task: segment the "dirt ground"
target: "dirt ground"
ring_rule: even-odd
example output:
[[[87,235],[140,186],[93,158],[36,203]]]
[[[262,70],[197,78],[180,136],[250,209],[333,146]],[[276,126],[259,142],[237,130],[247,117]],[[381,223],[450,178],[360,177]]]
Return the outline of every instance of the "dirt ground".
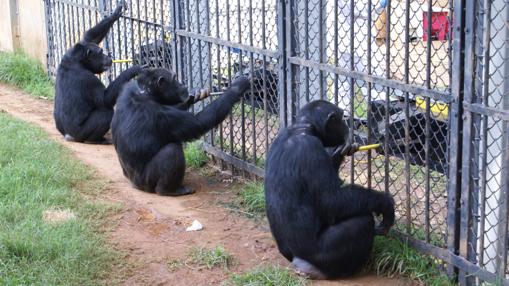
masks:
[[[190,248],[194,246],[214,247],[221,245],[239,261],[230,271],[238,273],[263,264],[277,264],[288,267],[288,262],[279,254],[266,224],[249,219],[227,210],[222,202],[227,202],[233,198],[232,189],[238,185],[235,178],[231,178],[224,174],[209,172],[211,175],[204,176],[194,171],[187,172],[185,182],[196,190],[195,194],[182,197],[164,197],[139,191],[131,187],[129,182],[123,175],[112,145],[93,145],[65,142],[54,126],[52,111],[52,102],[32,98],[12,87],[0,84],[0,110],[25,121],[40,127],[59,143],[67,147],[77,158],[93,168],[107,180],[107,188],[103,196],[105,200],[118,203],[123,206],[116,225],[109,234],[110,241],[115,247],[128,253],[127,258],[134,265],[131,271],[124,276],[123,285],[219,285],[228,278],[228,271],[221,268],[206,270],[183,266],[173,269],[167,265],[173,260],[185,260]],[[348,280],[326,281],[314,281],[309,285],[380,286],[417,285],[406,279],[396,279],[380,277],[370,273],[364,273]],[[204,230],[197,232],[186,232],[185,229],[195,218],[204,225]]]

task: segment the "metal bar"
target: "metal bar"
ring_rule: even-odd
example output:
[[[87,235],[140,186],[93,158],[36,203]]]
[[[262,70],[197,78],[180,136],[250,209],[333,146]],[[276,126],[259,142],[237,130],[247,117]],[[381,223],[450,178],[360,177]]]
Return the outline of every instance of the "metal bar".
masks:
[[[480,214],[483,216],[479,223],[479,233],[481,234],[479,238],[479,249],[481,250],[479,254],[479,265],[484,267],[484,252],[485,224],[486,218],[484,217],[486,205],[486,195],[487,181],[486,177],[487,169],[487,156],[488,148],[487,144],[488,138],[488,116],[483,116],[483,121],[481,126],[483,134],[481,138],[482,150],[481,166],[480,193]],[[490,55],[490,29],[491,1],[484,0],[484,5],[485,9],[483,22],[487,23],[484,28],[482,40],[484,48],[483,51],[483,64],[484,78],[489,79]],[[483,96],[482,101],[483,105],[488,106],[489,86],[490,80],[487,79],[482,86],[483,88],[482,92]]]
[[[297,57],[291,56],[288,59],[291,64],[303,66],[322,70],[327,72],[334,73],[347,77],[351,77],[357,80],[360,80],[402,91],[425,97],[429,97],[435,100],[439,100],[448,103],[450,103],[453,99],[450,93],[427,89],[421,86],[410,84],[409,85],[405,84],[400,81],[367,74],[359,72],[332,66],[328,64],[323,64]]]
[[[295,28],[296,16],[294,11],[295,5],[295,0],[289,0],[284,2],[286,6],[286,35],[285,33],[286,42],[285,57],[286,63],[287,82],[286,80],[287,94],[286,100],[287,108],[287,113],[286,124],[289,125],[294,121],[296,112],[296,106],[295,104],[298,99],[297,81],[296,78],[298,71],[298,63],[292,64],[291,58],[295,56],[298,43],[296,36],[298,35]]]
[[[256,47],[234,42],[229,40],[225,40],[218,38],[213,37],[200,34],[193,32],[187,31],[180,29],[176,30],[177,35],[183,36],[194,39],[203,41],[208,42],[222,46],[239,49],[239,50],[243,50],[247,52],[254,53],[262,55],[269,57],[277,58],[279,56],[280,52],[273,51],[271,50],[258,48]]]
[[[263,105],[264,115],[265,139],[265,154],[269,151],[269,133],[267,103],[267,78],[266,71],[267,63],[266,56],[262,56],[263,64],[262,76],[263,82],[262,91],[263,89]],[[262,49],[266,49],[266,31],[265,8],[265,0],[261,0],[262,9],[262,13],[261,17],[262,23]],[[256,165],[256,160],[255,163]]]
[[[431,245],[427,243],[400,232],[393,230],[392,232],[401,240],[408,243],[413,248],[424,254],[432,256],[457,267],[469,275],[474,275],[479,278],[488,283],[493,283],[497,285],[509,286],[509,280],[498,277],[497,275],[486,270],[460,256],[454,254],[445,249]]]
[[[334,54],[333,56],[334,66],[338,66],[339,64],[339,37],[338,33],[339,29],[339,17],[338,1],[334,1]],[[338,105],[339,99],[339,76],[336,74],[334,74],[334,104]],[[369,13],[368,11],[368,14],[370,17]],[[372,29],[367,29],[370,30]]]
[[[350,77],[349,83],[350,85],[350,124],[351,128],[349,128],[349,139],[351,144],[354,139],[354,128],[355,106],[356,102],[355,98],[356,96],[355,91],[356,83],[353,77]],[[354,60],[354,33],[355,19],[354,21],[355,0],[350,0],[350,9],[349,13],[350,17],[350,35],[349,33],[350,41],[350,71],[355,71]],[[354,164],[354,157],[351,157],[350,162],[350,184],[354,184],[354,179],[355,174],[354,169],[355,165]]]
[[[146,20],[139,18],[140,16],[139,14],[137,19],[131,15],[132,16],[123,15],[122,17],[130,20],[135,21],[142,24],[149,25],[153,25],[154,27],[163,28],[169,30],[170,30],[170,25],[164,25],[155,23],[151,21]],[[131,4],[129,5],[132,5],[132,1]]]
[[[251,93],[250,91],[251,110],[252,116],[251,114],[252,134],[252,143],[253,157],[253,161],[256,165],[257,160],[256,143],[256,119],[255,115],[254,96],[253,81],[253,77],[249,77],[251,82],[250,87]],[[252,4],[252,0],[249,0],[248,4],[249,18],[248,16],[249,24],[249,42],[250,46],[254,46],[253,37],[253,15],[252,11],[253,9]],[[250,68],[252,74],[254,71],[254,61],[253,54],[251,51],[250,56]]]
[[[493,107],[485,106],[481,104],[477,103],[470,103],[465,101],[464,103],[463,101],[463,106],[465,110],[473,113],[477,113],[481,115],[486,116],[494,117],[494,118],[502,120],[507,121],[509,120],[509,110],[499,109]]]
[[[459,254],[460,228],[460,202],[462,177],[461,168],[463,150],[461,136],[463,127],[462,110],[464,70],[464,50],[465,46],[463,29],[464,25],[464,10],[465,0],[452,0],[454,3],[454,13],[452,49],[451,80],[451,96],[455,99],[449,106],[449,127],[450,125],[448,154],[449,164],[447,198],[447,248],[450,254]],[[449,278],[455,278],[457,274],[457,268],[450,264],[447,270]]]
[[[405,91],[405,107],[404,111],[406,120],[404,125],[405,141],[405,154],[404,158],[405,162],[405,185],[406,207],[406,231],[409,235],[411,232],[412,221],[411,214],[411,201],[409,198],[411,197],[410,184],[410,146],[411,142],[410,133],[410,120],[408,120],[410,117],[410,104],[409,93]],[[409,66],[410,58],[409,53],[410,47],[409,49],[410,38],[409,34],[410,18],[410,0],[406,0],[405,5],[405,41],[404,80],[404,84],[409,84]]]
[[[372,121],[372,96],[372,83],[367,81],[367,126],[368,132],[367,136],[368,144],[373,143],[373,139],[372,136],[373,132]],[[372,64],[371,60],[372,52],[372,28],[367,28],[367,74],[370,75],[372,74]],[[368,188],[372,188],[372,151],[368,149],[367,156],[367,184]],[[367,27],[372,27],[373,27],[372,14],[372,0],[368,0],[367,4],[368,6]],[[335,33],[337,33],[337,28]]]
[[[234,131],[233,116],[231,113],[229,116],[229,124],[230,128],[229,132],[230,134],[229,139],[230,155],[234,157]],[[230,32],[230,0],[226,0],[227,22],[227,30],[226,28],[227,36],[227,41],[230,41],[231,37]],[[228,61],[228,78],[229,84],[231,84],[232,78],[232,62],[231,47],[228,47],[227,51]]]
[[[305,54],[304,56],[306,60],[310,60],[309,53],[309,5],[308,1],[304,0],[304,14],[305,12],[304,19],[304,48]],[[306,100],[306,102],[309,102],[310,100],[309,92],[310,84],[309,80],[310,76],[310,72],[309,67],[305,67],[305,79],[304,92]],[[297,107],[300,108],[302,105],[300,101],[301,99],[301,95],[300,92],[297,96],[298,103]],[[299,46],[299,50],[298,48],[299,54],[301,51],[301,47],[303,46]],[[300,19],[297,15],[296,18],[300,20]]]
[[[280,51],[278,57],[278,75],[277,98],[279,106],[279,116],[280,128],[287,127],[287,106],[288,102],[287,98],[289,86],[290,86],[287,75],[288,67],[287,56],[287,43],[292,41],[287,36],[288,23],[287,14],[287,5],[285,0],[277,0],[277,27],[278,49]]]
[[[217,45],[216,50],[216,56],[218,69],[217,74],[217,85],[220,89],[222,86],[222,73],[221,66],[220,47],[221,46]],[[215,30],[216,36],[216,38],[220,38],[219,23],[220,25],[219,18],[220,11],[219,4],[219,0],[215,0],[216,17],[215,18],[216,32]],[[224,130],[223,123],[222,121],[219,125],[219,142],[220,150],[224,150],[223,134]],[[224,168],[223,164],[223,160],[221,160],[221,170],[225,169]],[[215,144],[214,139],[211,140],[211,145],[214,146]]]
[[[241,148],[241,157],[243,161],[246,161],[247,157],[246,156],[246,141],[245,112],[245,103],[244,98],[241,98],[241,143],[242,141]],[[239,43],[242,43],[242,34],[241,13],[241,9],[240,0],[237,0],[237,17],[238,35],[238,39]],[[244,51],[240,50],[239,55],[239,64],[241,70],[244,66],[243,61],[243,52]]]
[[[425,100],[425,111],[425,157],[425,210],[424,208],[425,216],[425,241],[429,243],[430,237],[429,238],[430,226],[430,180],[430,157],[431,149],[430,142],[431,132],[430,119],[431,115],[430,104],[430,99],[428,96]],[[431,32],[433,8],[432,5],[432,0],[428,0],[428,9],[427,18],[428,22],[427,29],[426,58],[426,75],[425,84],[426,88],[431,89],[431,43],[432,39]]]
[[[99,8],[95,6],[87,5],[76,3],[72,1],[66,0],[57,0],[58,3],[66,4],[75,6],[76,7],[87,9],[92,11],[96,11],[97,12],[102,13],[102,10]]]
[[[465,112],[463,119],[463,157],[462,172],[461,201],[460,241],[459,244],[459,254],[466,259],[470,260],[473,250],[470,244],[473,233],[471,233],[472,219],[471,209],[472,203],[471,192],[473,189],[473,183],[471,179],[472,172],[471,167],[474,147],[472,143],[474,136],[474,131],[473,120],[471,112]],[[474,96],[474,61],[475,57],[474,48],[474,42],[475,38],[473,32],[475,28],[475,5],[474,1],[467,1],[466,5],[465,32],[465,57],[464,80],[464,97],[466,102],[473,102]],[[467,272],[460,268],[459,273],[459,281],[460,285],[467,285],[472,284],[472,279],[468,277]]]
[[[261,178],[263,178],[265,174],[264,170],[252,164],[238,158],[232,155],[226,153],[222,150],[207,143],[204,143],[203,146],[205,151],[210,154],[223,160],[231,164],[236,168],[246,171],[255,175]]]
[[[386,8],[386,35],[385,46],[386,46],[385,57],[386,77],[388,80],[391,76],[390,61],[390,42],[391,8],[391,2],[392,1],[388,0]],[[390,87],[386,87],[385,107],[385,111],[384,124],[385,128],[389,128],[389,110],[390,94],[391,90]],[[389,156],[385,155],[384,158],[384,191],[387,192],[389,191],[389,162]],[[389,154],[389,136],[384,136],[384,154]]]

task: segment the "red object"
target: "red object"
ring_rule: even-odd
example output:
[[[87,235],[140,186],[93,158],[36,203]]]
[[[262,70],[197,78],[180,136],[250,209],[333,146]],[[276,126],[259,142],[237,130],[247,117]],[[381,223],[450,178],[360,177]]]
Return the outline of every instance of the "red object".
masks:
[[[431,32],[431,40],[438,40],[442,41],[447,39],[447,34],[449,33],[450,25],[448,17],[448,12],[439,11],[441,12],[432,12],[431,21],[432,19]],[[423,40],[426,41],[428,37],[427,33],[428,31],[428,11],[423,11]]]

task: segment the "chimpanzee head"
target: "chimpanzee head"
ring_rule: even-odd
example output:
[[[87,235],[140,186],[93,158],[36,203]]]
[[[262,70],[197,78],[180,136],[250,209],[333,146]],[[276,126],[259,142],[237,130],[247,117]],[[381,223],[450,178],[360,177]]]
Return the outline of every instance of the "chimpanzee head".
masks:
[[[188,99],[189,95],[187,87],[178,81],[175,73],[167,69],[161,68],[150,68],[142,71],[138,76],[137,80],[139,85],[145,92],[148,95],[161,104],[168,105],[175,105],[184,102]]]
[[[81,42],[77,45],[77,49],[80,56],[80,63],[88,70],[95,74],[100,74],[110,68],[112,64],[112,60],[111,57],[103,53],[103,49],[94,43],[85,43]]]
[[[309,124],[312,126],[315,133],[320,139],[325,147],[331,147],[343,145],[347,142],[349,135],[349,127],[343,119],[344,111],[332,103],[322,100],[317,100],[308,103],[300,109],[297,119],[297,123]]]

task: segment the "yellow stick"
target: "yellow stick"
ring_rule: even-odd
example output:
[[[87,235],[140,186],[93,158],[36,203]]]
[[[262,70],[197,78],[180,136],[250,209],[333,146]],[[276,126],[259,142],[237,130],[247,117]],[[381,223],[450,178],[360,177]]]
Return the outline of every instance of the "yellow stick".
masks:
[[[112,61],[114,63],[125,63],[132,62],[132,59],[117,59]]]
[[[365,151],[377,148],[382,145],[380,144],[371,144],[369,145],[360,146],[359,148],[359,151]]]

